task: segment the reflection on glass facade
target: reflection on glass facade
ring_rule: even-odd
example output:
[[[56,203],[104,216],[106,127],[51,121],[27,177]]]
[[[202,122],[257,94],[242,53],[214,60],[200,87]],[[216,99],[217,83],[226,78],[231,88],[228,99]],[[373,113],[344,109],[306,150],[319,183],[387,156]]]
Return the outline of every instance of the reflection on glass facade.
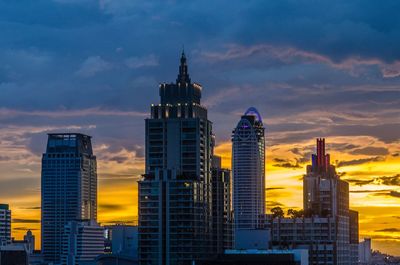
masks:
[[[62,253],[62,240],[64,232],[64,228],[67,222],[75,220],[97,220],[97,184],[96,157],[92,154],[91,137],[83,134],[49,134],[46,153],[43,154],[42,161],[41,195],[42,217],[41,229],[42,235],[42,252],[46,261],[56,263],[60,261],[60,257]]]

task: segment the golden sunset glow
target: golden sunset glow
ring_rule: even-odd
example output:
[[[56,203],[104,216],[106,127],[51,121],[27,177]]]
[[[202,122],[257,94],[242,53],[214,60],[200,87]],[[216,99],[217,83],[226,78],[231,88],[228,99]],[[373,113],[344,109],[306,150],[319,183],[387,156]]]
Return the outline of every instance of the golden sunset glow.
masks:
[[[373,248],[390,251],[395,254],[400,254],[400,195],[395,192],[400,192],[396,183],[400,178],[393,178],[391,184],[378,179],[382,177],[396,176],[400,171],[400,157],[395,155],[400,150],[397,144],[386,144],[371,137],[332,137],[327,139],[327,152],[331,154],[332,163],[337,165],[344,164],[336,169],[342,178],[350,181],[350,200],[351,208],[359,211],[360,223],[360,238],[367,237],[373,237]],[[103,159],[111,159],[106,156],[98,160],[98,219],[100,223],[105,224],[121,223],[132,224],[137,223],[137,181],[144,170],[144,158],[138,158],[134,152],[125,151],[129,159],[123,162],[117,162]],[[267,211],[276,206],[280,206],[285,209],[302,207],[302,177],[306,170],[310,153],[314,151],[315,138],[295,144],[267,144],[266,179],[266,198]],[[26,195],[22,194],[7,199],[11,202],[12,216],[18,222],[13,222],[12,236],[18,239],[22,238],[27,229],[31,229],[36,237],[36,246],[40,248],[40,208],[40,190],[32,188],[32,193]],[[367,162],[371,155],[360,154],[352,149],[342,149],[350,144],[359,149],[368,147],[379,148],[388,148],[388,154],[383,160],[379,159]],[[215,153],[221,156],[223,167],[230,168],[231,164],[231,142],[221,142],[215,149]],[[36,184],[40,184],[40,178],[33,175],[32,178]],[[103,146],[94,150],[99,152],[108,148]],[[36,163],[40,162],[39,158]]]

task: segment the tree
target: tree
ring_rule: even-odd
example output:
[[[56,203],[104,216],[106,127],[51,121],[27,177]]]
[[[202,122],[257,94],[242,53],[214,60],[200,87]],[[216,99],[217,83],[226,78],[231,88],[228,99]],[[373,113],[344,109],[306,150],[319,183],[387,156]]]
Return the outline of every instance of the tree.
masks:
[[[278,218],[276,217],[283,218],[284,216],[284,212],[281,207],[275,207],[271,209],[271,211],[273,218]]]
[[[292,218],[300,218],[304,217],[304,211],[302,210],[297,210],[299,211],[292,209],[290,209],[286,212],[288,213],[286,214]]]

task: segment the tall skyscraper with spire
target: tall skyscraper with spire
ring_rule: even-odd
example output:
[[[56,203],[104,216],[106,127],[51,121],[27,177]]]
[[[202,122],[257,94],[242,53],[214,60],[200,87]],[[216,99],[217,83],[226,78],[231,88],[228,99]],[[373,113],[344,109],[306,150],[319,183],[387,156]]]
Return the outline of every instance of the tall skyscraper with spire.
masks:
[[[207,109],[201,105],[201,85],[191,82],[188,72],[188,67],[185,55],[182,51],[178,76],[175,83],[165,84],[160,84],[159,89],[161,102],[151,106],[151,118],[146,119],[146,158],[145,173],[139,183],[139,264],[156,264],[160,265],[169,264],[189,264],[192,260],[205,259],[212,253],[211,182],[211,161],[213,153],[212,125],[207,116]]]
[[[41,201],[42,216],[41,221],[41,245],[44,258],[46,262],[57,264],[61,263],[61,257],[63,249],[63,239],[66,226],[68,222],[78,220],[90,220],[95,221],[97,218],[97,171],[96,158],[93,154],[90,136],[82,134],[70,133],[48,134],[47,148],[42,158]]]
[[[233,203],[235,230],[235,235],[240,230],[248,230],[262,228],[265,212],[265,137],[264,135],[265,131],[261,116],[255,108],[249,108],[241,118],[233,132],[232,137],[232,162],[233,184]]]

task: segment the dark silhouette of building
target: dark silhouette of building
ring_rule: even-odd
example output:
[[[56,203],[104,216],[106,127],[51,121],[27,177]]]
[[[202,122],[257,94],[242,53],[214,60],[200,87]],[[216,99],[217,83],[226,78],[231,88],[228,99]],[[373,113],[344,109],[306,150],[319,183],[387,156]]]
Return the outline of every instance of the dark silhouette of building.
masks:
[[[175,83],[161,84],[159,88],[161,103],[151,106],[151,118],[146,119],[146,171],[139,183],[139,263],[144,264],[188,264],[193,260],[202,259],[213,254],[212,233],[212,198],[211,179],[212,141],[212,123],[208,120],[206,108],[200,103],[202,88],[199,84],[193,83],[189,77],[186,56],[182,53],[179,69],[179,73]]]

